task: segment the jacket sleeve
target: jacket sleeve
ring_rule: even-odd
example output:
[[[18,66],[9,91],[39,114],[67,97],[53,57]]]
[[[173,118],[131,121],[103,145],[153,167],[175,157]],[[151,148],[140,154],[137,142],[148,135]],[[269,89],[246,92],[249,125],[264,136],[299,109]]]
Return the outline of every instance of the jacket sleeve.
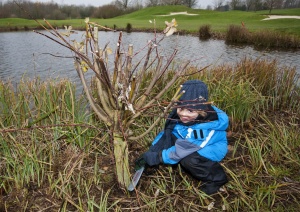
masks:
[[[152,143],[152,144],[149,149],[149,151],[154,152],[158,152],[162,151],[165,147],[164,146],[164,141],[165,140],[161,139],[164,135],[164,131],[161,131],[155,138]]]
[[[176,140],[175,145],[170,148],[167,149],[162,151],[162,158],[164,163],[169,164],[174,164],[178,163],[181,159],[205,147],[210,141],[215,131],[213,130],[210,131],[206,130],[202,130],[202,132],[205,136],[202,138],[195,139],[194,136],[192,136],[188,138],[183,139],[179,138]]]
[[[154,140],[153,139],[152,145],[155,145],[160,139],[162,137],[164,133],[164,131],[162,131],[158,134],[157,135]]]
[[[162,154],[162,158],[166,158],[165,159],[164,163],[173,164],[177,163],[183,158],[193,153],[194,152],[198,151],[200,147],[196,144],[183,139],[176,139],[178,140],[174,143],[176,144],[170,148],[166,150],[163,150]],[[166,156],[163,156],[164,155]]]

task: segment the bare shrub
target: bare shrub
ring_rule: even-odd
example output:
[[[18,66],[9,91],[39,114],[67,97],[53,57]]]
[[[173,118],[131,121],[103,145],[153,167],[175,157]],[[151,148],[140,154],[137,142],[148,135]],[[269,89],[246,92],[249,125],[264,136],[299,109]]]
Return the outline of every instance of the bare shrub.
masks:
[[[199,38],[204,40],[209,39],[210,39],[212,35],[211,30],[211,26],[209,25],[204,25],[200,27],[199,32]]]
[[[132,31],[132,24],[131,23],[127,23],[126,28],[126,32],[129,33]]]
[[[249,42],[249,38],[250,34],[248,30],[244,27],[235,25],[230,25],[226,33],[226,37],[225,39],[226,43],[232,43],[243,44],[247,44]]]

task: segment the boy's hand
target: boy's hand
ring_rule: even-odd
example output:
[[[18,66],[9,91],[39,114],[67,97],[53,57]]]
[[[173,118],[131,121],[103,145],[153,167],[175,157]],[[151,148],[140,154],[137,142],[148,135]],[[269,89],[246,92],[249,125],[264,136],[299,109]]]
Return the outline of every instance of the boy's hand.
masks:
[[[161,152],[157,152],[147,151],[140,157],[135,161],[135,170],[139,170],[140,168],[144,166],[145,167],[146,165],[151,166],[156,166],[163,162],[162,159],[162,154]]]
[[[134,167],[135,171],[141,169],[143,167],[145,167],[146,163],[146,162],[143,157],[138,158],[135,162],[135,169]]]
[[[158,165],[162,162],[161,159],[162,161],[161,156],[161,152],[157,153],[159,152],[154,152],[149,151],[145,152],[142,156],[142,157],[149,166],[153,166]]]

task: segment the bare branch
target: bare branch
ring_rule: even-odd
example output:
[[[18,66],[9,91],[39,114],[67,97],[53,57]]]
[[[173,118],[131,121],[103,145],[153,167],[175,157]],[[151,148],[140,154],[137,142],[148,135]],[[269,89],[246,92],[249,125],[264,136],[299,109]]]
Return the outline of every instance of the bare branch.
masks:
[[[138,140],[142,138],[150,132],[151,132],[154,127],[159,123],[162,118],[166,117],[166,116],[169,112],[169,111],[176,101],[178,101],[178,100],[182,94],[182,93],[183,92],[179,93],[182,87],[178,88],[171,101],[168,105],[164,110],[162,114],[160,114],[158,118],[155,121],[145,132],[138,136],[134,137],[129,137],[128,140]]]
[[[153,87],[156,83],[160,76],[162,76],[163,72],[164,74],[165,72],[173,60],[175,56],[176,55],[178,50],[176,48],[168,60],[166,65],[165,66],[163,70],[159,71],[158,70],[160,69],[160,65],[161,61],[159,58],[159,60],[157,68],[159,68],[159,69],[156,70],[157,75],[153,79],[150,84],[149,84],[147,89],[135,107],[139,109],[144,103],[147,97],[153,88]]]

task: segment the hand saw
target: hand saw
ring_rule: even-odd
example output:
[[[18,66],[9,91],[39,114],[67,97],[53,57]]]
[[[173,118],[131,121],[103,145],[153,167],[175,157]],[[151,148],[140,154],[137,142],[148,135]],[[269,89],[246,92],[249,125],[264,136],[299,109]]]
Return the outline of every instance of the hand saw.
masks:
[[[126,188],[130,191],[133,191],[138,183],[143,172],[145,168],[143,165],[141,168],[137,170],[133,176],[132,180],[128,187]]]

